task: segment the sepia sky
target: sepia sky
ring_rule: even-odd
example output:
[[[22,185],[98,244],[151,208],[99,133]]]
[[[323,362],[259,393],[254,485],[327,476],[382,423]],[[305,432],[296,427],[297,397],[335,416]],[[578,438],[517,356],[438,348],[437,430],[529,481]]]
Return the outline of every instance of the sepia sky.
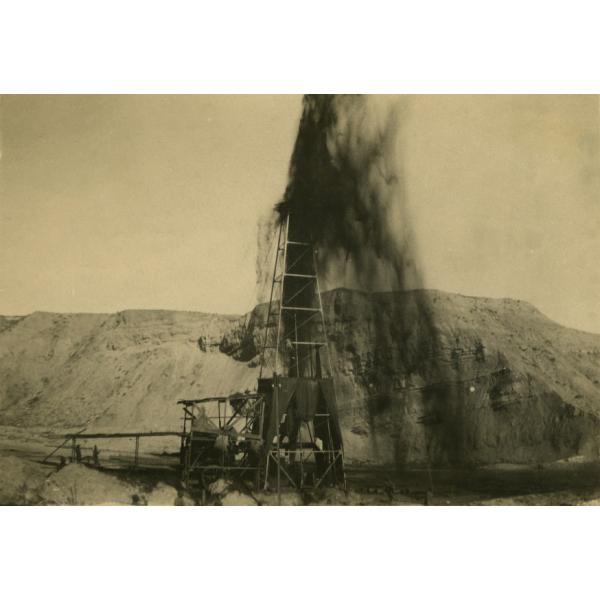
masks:
[[[300,114],[300,96],[5,96],[1,98],[0,225],[0,314],[23,314],[38,310],[65,312],[111,312],[128,308],[157,308],[235,313],[247,310],[255,303],[257,221],[281,197]],[[597,96],[415,96],[385,99],[401,105],[402,122],[398,142],[400,164],[427,287],[473,295],[520,298],[531,302],[555,321],[600,333],[600,122]]]

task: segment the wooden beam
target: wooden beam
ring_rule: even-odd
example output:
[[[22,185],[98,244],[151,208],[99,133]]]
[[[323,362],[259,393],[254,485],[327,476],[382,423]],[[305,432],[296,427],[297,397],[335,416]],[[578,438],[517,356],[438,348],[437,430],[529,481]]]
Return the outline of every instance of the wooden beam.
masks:
[[[117,432],[113,433],[88,433],[82,434],[78,433],[65,435],[65,439],[72,439],[76,438],[78,439],[123,438],[151,437],[170,436],[175,436],[180,437],[184,435],[182,432]]]
[[[43,459],[42,463],[44,463],[60,449],[66,445],[71,438],[70,437],[66,437],[64,441],[58,446],[49,454]],[[78,438],[81,433],[87,429],[87,427],[81,430],[72,436],[73,437],[77,436]]]

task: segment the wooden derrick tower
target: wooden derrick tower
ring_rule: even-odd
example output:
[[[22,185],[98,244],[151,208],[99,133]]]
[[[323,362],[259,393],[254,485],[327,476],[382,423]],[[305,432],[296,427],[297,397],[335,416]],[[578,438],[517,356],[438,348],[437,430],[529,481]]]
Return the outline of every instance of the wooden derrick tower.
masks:
[[[178,401],[184,412],[180,456],[183,482],[187,485],[198,485],[204,489],[218,477],[234,478],[247,487],[252,482],[256,488],[275,488],[279,495],[282,485],[299,489],[313,489],[325,485],[339,485],[345,487],[342,440],[338,419],[334,386],[313,244],[294,231],[289,214],[280,224],[269,302],[261,351],[261,366],[256,393],[235,394],[230,396]]]
[[[280,224],[261,358],[258,392],[265,395],[267,422],[265,422],[264,483],[266,488],[275,472],[278,490],[282,479],[297,488],[318,487],[323,484],[345,486],[342,441],[338,418],[334,384],[318,275],[316,255],[314,245],[294,228],[293,215],[288,214]]]

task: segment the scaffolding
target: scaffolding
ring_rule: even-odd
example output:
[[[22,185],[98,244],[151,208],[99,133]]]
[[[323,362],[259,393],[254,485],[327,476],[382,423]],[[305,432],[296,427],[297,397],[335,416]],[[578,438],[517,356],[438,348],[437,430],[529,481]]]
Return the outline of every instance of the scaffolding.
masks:
[[[188,487],[197,485],[204,490],[218,477],[229,476],[243,483],[249,475],[257,487],[260,485],[260,456],[263,443],[264,399],[263,394],[235,394],[228,397],[210,397],[201,399],[177,401],[183,408],[183,429],[181,438],[180,459],[183,483]]]

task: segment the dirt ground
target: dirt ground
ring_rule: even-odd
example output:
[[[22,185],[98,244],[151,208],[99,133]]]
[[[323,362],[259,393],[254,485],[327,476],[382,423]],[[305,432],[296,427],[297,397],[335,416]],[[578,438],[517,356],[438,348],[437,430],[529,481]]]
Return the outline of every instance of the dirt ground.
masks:
[[[453,469],[416,468],[402,471],[368,465],[346,465],[347,490],[325,488],[317,491],[300,493],[283,488],[280,499],[273,491],[252,491],[246,487],[223,481],[207,494],[181,491],[176,447],[164,448],[161,440],[156,447],[149,445],[141,448],[138,470],[132,468],[132,440],[113,440],[110,445],[102,446],[98,468],[94,467],[89,448],[83,450],[83,464],[71,463],[71,448],[65,446],[43,462],[64,438],[60,433],[38,430],[1,427],[0,432],[0,504],[33,505],[199,505],[320,505],[384,506],[431,505],[436,506],[493,505],[600,505],[600,462],[561,461],[533,466],[502,464],[489,467]],[[62,456],[65,465],[59,469]]]
[[[485,506],[504,505],[521,506],[544,505],[600,505],[600,465],[595,463],[538,465],[534,468],[511,465],[472,469],[416,469],[398,472],[388,469],[368,467],[348,467],[347,472],[347,490],[331,488],[300,492],[283,488],[280,497],[273,491],[255,491],[225,480],[218,480],[203,495],[198,491],[182,489],[173,457],[168,455],[158,468],[162,456],[158,455],[145,466],[136,470],[123,467],[124,461],[106,461],[98,466],[66,462],[61,468],[58,458],[42,464],[45,446],[41,437],[38,443],[18,444],[9,449],[6,439],[0,449],[0,505],[147,505],[151,506],[198,505],[203,504],[229,506],[249,505],[326,506],[409,506],[420,505],[443,506],[480,505]]]

